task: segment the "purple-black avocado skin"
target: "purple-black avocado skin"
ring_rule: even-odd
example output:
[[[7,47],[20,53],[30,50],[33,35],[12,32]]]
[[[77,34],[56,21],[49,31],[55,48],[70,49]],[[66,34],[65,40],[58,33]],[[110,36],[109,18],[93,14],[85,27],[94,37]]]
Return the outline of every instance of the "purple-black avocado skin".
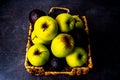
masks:
[[[29,20],[32,25],[34,25],[35,22],[39,17],[44,16],[47,14],[42,10],[38,9],[34,9],[30,11],[29,16]]]
[[[69,32],[70,36],[71,34],[72,36],[73,37],[75,42],[75,46],[82,47],[87,51],[88,47],[88,38],[89,36],[84,29],[75,28],[75,29]]]

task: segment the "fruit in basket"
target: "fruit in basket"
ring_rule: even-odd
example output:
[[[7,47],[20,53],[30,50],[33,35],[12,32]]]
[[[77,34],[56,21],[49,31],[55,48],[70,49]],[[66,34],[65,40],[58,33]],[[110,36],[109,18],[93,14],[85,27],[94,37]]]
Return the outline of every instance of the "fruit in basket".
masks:
[[[45,41],[50,41],[51,40],[57,35],[58,29],[57,23],[52,17],[48,16],[43,16],[39,18],[38,18],[36,22],[35,21],[34,30],[36,35],[41,39]]]
[[[39,38],[37,36],[34,31],[33,31],[31,35],[31,40],[33,43],[34,44],[49,44],[50,42],[51,41],[46,41]]]
[[[73,30],[75,22],[74,18],[72,17],[73,16],[67,13],[63,13],[59,14],[56,18],[57,23],[58,21],[59,28],[61,32],[68,32],[72,30]]]
[[[74,40],[71,35],[65,33],[61,33],[57,35],[52,41],[51,46],[51,50],[54,56],[58,57],[59,58],[66,57],[70,52],[71,54],[72,49],[73,51],[74,45]]]
[[[43,11],[38,9],[33,9],[29,14],[29,20],[33,25],[37,19],[42,16],[45,16],[47,14]]]
[[[50,66],[52,70],[61,70],[63,67],[62,60],[58,58],[54,57],[53,57],[50,62]]]
[[[70,53],[67,57],[66,55],[66,60],[67,64],[71,67],[75,67],[84,65],[87,61],[87,57],[88,59],[87,54],[87,53],[84,49],[79,47],[75,47],[75,48],[72,53]]]
[[[41,44],[36,44],[32,46],[29,48],[29,49],[27,53],[27,57],[30,63],[34,66],[42,66],[43,65],[48,61],[50,54],[49,50],[43,45]]]
[[[89,48],[88,47],[88,35],[84,29],[76,28],[73,29],[75,30],[72,30],[69,34],[73,37],[75,42],[75,46],[83,47],[85,49]]]
[[[82,20],[80,19],[78,15],[73,15],[72,17],[74,18],[75,22],[75,26],[76,28],[80,28],[83,29],[84,27]]]

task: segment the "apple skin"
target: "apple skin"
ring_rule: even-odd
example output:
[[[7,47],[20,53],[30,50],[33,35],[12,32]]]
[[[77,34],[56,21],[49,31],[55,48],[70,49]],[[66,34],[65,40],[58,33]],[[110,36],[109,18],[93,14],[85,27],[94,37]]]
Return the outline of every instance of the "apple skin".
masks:
[[[50,54],[49,50],[43,45],[41,44],[36,44],[32,46],[29,48],[29,49],[27,53],[27,57],[30,63],[34,66],[42,66],[43,65],[48,61]]]
[[[51,46],[51,50],[54,56],[59,57],[57,58],[61,58],[66,57],[70,52],[71,54],[72,49],[73,51],[74,45],[74,40],[71,35],[65,33],[61,33],[57,35],[52,41]]]
[[[34,30],[36,35],[43,40],[48,41],[52,40],[57,34],[58,30],[58,26],[57,23],[52,17],[48,16],[40,16],[42,17],[38,18],[36,22],[35,21]]]
[[[80,28],[83,29],[84,27],[83,21],[80,19],[78,15],[74,15],[72,16],[75,20],[75,26],[76,28]]]
[[[75,21],[73,17],[71,17],[73,16],[67,13],[63,13],[59,14],[56,18],[56,22],[57,21],[61,32],[68,32],[72,30],[73,30],[75,23]]]
[[[50,44],[50,41],[47,41],[43,40],[36,36],[35,31],[33,31],[31,35],[31,40],[33,43],[34,44]]]
[[[84,65],[87,61],[88,58],[87,53],[84,49],[79,47],[75,47],[75,48],[72,53],[70,53],[67,57],[66,55],[66,60],[67,64],[71,67],[75,67]]]

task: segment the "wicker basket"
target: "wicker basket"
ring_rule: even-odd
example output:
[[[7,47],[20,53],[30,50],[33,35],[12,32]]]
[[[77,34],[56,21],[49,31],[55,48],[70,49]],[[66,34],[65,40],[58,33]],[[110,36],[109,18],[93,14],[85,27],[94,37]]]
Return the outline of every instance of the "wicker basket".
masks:
[[[73,76],[76,75],[83,75],[88,73],[89,71],[93,66],[91,54],[90,47],[90,42],[88,45],[88,58],[87,65],[85,66],[72,68],[70,67],[69,66],[64,68],[65,69],[61,71],[57,71],[45,70],[44,67],[38,67],[32,66],[29,62],[27,58],[27,56],[25,56],[25,63],[24,64],[27,71],[31,74],[36,76],[40,76],[45,75],[45,76],[52,75],[65,74]],[[31,34],[33,30],[33,28],[31,24],[30,23],[28,35],[28,39],[26,47],[26,54],[28,50],[31,46],[32,45],[33,45],[31,41]],[[68,13],[71,11],[67,8],[59,7],[52,7],[49,12],[48,14],[52,13],[53,11],[53,10],[57,9],[66,11]],[[89,33],[87,21],[86,16],[80,16],[83,20],[83,22],[84,20],[85,30],[88,34],[89,36]],[[89,43],[89,38],[88,41]]]

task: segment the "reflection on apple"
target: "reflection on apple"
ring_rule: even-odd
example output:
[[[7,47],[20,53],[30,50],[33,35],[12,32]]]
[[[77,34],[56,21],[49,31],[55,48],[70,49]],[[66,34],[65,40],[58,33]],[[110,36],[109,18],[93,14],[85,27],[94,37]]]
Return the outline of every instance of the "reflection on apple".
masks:
[[[54,56],[58,57],[59,58],[66,57],[70,52],[71,54],[72,49],[73,51],[74,45],[74,41],[71,35],[63,33],[62,33],[58,35],[52,40],[51,46],[51,50]]]
[[[83,48],[77,47],[73,50],[73,52],[69,54],[66,58],[66,60],[67,64],[71,67],[75,67],[84,65],[87,61],[87,53]]]
[[[27,57],[30,63],[34,66],[42,66],[43,65],[48,61],[50,54],[49,50],[43,45],[41,44],[36,44],[32,46],[29,48],[29,49],[27,53]]]
[[[68,32],[72,30],[73,30],[75,22],[74,18],[72,17],[73,16],[67,13],[62,13],[60,14],[56,17],[56,21],[57,21],[61,32]]]
[[[43,16],[39,18],[38,18],[36,22],[35,21],[34,30],[36,35],[41,39],[46,41],[50,41],[51,40],[57,35],[58,29],[57,23],[52,17],[48,16]]]

